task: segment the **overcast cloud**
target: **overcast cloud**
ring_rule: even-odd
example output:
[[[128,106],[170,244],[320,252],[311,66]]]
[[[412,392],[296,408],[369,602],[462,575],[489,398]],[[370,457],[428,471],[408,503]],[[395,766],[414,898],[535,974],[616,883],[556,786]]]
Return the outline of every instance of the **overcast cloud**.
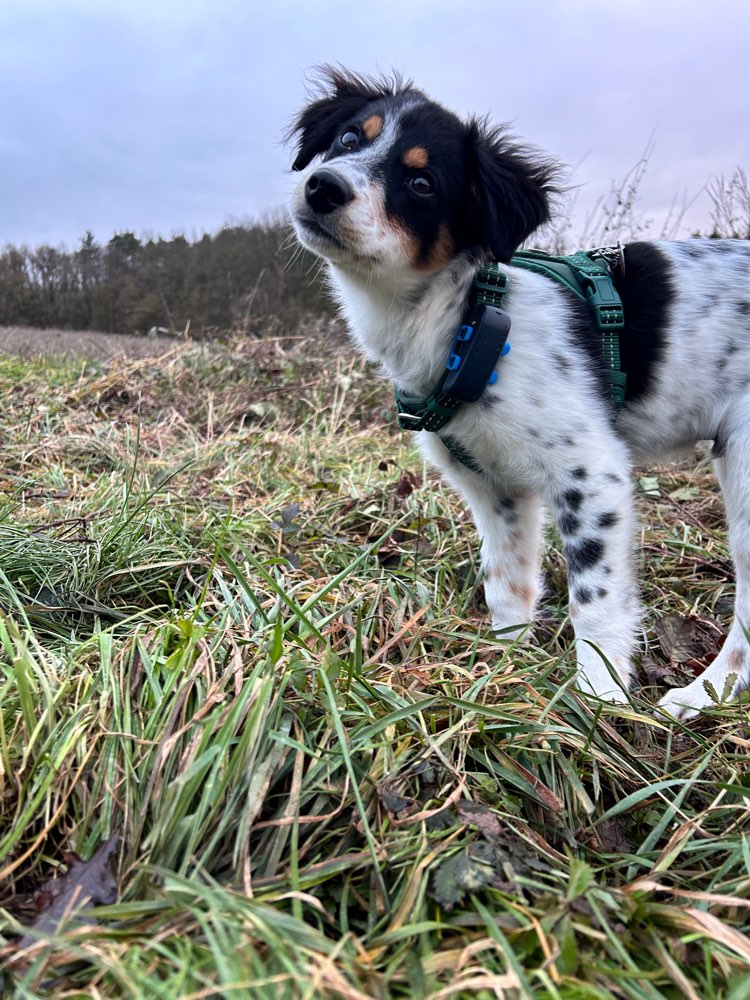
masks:
[[[282,206],[289,188],[289,152],[280,145],[282,129],[305,96],[305,74],[314,64],[331,60],[365,72],[400,69],[434,97],[462,114],[488,112],[495,121],[513,121],[516,133],[574,167],[579,230],[586,208],[636,163],[653,135],[655,143],[642,191],[642,211],[659,222],[675,201],[696,199],[685,216],[685,230],[709,223],[709,201],[702,189],[712,177],[750,164],[750,4],[745,0],[568,0],[445,2],[441,0],[375,0],[346,3],[335,0],[272,0],[263,4],[245,0],[0,0],[0,242],[74,245],[87,228],[103,241],[119,230],[188,237]]]

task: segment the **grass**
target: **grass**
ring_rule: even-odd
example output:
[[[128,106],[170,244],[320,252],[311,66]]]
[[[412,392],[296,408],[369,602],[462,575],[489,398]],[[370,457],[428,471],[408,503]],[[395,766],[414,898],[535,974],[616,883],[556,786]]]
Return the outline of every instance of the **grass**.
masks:
[[[572,660],[562,558],[553,532],[545,559],[548,593],[535,642],[507,646],[489,635],[477,572],[476,539],[466,515],[392,426],[390,393],[333,339],[318,331],[314,339],[175,348],[162,359],[103,362],[0,359],[4,407],[0,415],[0,955],[3,995],[22,998],[561,998],[747,998],[750,979],[750,832],[747,705],[718,706],[698,723],[668,726],[650,711],[665,682],[684,682],[709,661],[728,623],[731,572],[718,492],[705,468],[648,470],[639,481],[647,642],[642,687],[625,710],[582,698],[571,686]]]

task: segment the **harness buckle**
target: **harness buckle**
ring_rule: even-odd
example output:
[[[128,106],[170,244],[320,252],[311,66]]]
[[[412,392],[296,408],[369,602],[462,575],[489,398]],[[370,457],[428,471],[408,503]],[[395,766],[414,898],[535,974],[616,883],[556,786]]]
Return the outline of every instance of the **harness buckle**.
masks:
[[[423,419],[423,415],[412,414],[401,411],[397,411],[397,418],[399,425],[404,429],[409,429],[404,427],[404,421],[408,424],[418,423]]]
[[[584,287],[589,305],[592,310],[599,330],[605,330],[622,329],[624,325],[624,310],[620,299],[615,289],[611,279],[608,275],[581,275],[581,282]]]

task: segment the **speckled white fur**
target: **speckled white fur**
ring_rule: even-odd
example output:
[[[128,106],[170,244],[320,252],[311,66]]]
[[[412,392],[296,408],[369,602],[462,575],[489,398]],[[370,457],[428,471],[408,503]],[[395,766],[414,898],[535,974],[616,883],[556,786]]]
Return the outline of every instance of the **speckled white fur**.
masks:
[[[487,392],[492,408],[478,404],[463,407],[446,427],[486,472],[480,477],[453,459],[437,435],[423,431],[417,436],[423,452],[468,503],[481,537],[486,596],[495,629],[510,638],[532,620],[540,590],[541,504],[563,519],[567,508],[564,495],[585,486],[586,502],[573,500],[581,539],[605,535],[596,525],[597,518],[616,510],[618,522],[608,530],[606,556],[575,574],[578,583],[594,594],[607,593],[584,605],[571,601],[571,615],[577,637],[581,687],[604,698],[624,700],[631,675],[631,657],[639,615],[631,552],[634,532],[627,448],[611,429],[609,415],[589,367],[566,333],[571,324],[566,300],[551,281],[526,271],[507,267],[511,280],[504,306],[512,317],[511,351],[500,363],[498,384]],[[355,338],[370,358],[381,363],[390,379],[409,394],[425,395],[438,380],[475,269],[465,261],[456,262],[426,284],[416,308],[411,290],[405,301],[391,289],[384,297],[380,282],[333,267],[332,286]],[[552,356],[563,350],[571,365],[563,373]],[[571,471],[586,467],[586,481],[571,480]]]
[[[509,284],[503,307],[511,316],[510,353],[498,363],[499,380],[478,403],[462,406],[445,429],[484,470],[480,476],[454,460],[436,433],[419,433],[421,450],[469,504],[481,538],[485,589],[494,627],[501,635],[516,636],[533,618],[540,591],[539,560],[543,506],[549,508],[560,530],[569,573],[571,619],[575,630],[580,688],[601,698],[626,702],[640,614],[633,550],[636,527],[631,493],[630,464],[663,459],[691,448],[697,440],[721,439],[722,457],[715,463],[727,505],[730,541],[737,574],[736,619],[721,653],[704,674],[685,688],[670,691],[659,704],[669,714],[689,716],[712,702],[709,685],[721,696],[736,694],[750,679],[750,650],[743,626],[750,626],[750,340],[746,314],[738,321],[737,287],[740,277],[750,287],[750,256],[746,243],[711,244],[712,253],[693,240],[688,244],[657,243],[675,291],[651,390],[622,409],[615,424],[588,357],[575,337],[569,297],[555,281],[506,265]],[[474,264],[461,254],[438,272],[426,276],[408,267],[397,235],[381,241],[377,221],[383,196],[360,178],[361,161],[357,156],[332,163],[359,192],[347,214],[359,212],[356,246],[343,254],[319,241],[295,218],[300,241],[328,259],[330,286],[359,346],[405,394],[426,396],[440,377],[474,273]],[[307,173],[303,176],[293,206],[300,206]],[[388,146],[387,133],[370,154]]]

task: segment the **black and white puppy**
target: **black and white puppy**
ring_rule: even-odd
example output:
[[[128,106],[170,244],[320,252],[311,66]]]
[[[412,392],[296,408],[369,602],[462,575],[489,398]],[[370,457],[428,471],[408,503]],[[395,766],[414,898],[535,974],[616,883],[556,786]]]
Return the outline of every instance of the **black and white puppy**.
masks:
[[[419,446],[470,506],[481,538],[485,590],[494,628],[511,637],[533,618],[540,590],[539,567],[543,504],[551,510],[564,543],[581,689],[608,700],[626,701],[640,615],[633,551],[635,524],[630,476],[631,464],[674,456],[702,440],[713,440],[716,470],[724,495],[737,580],[735,620],[721,653],[701,677],[661,699],[664,710],[687,717],[712,702],[704,680],[722,697],[738,692],[750,681],[750,648],[743,627],[750,627],[750,243],[727,240],[682,242],[640,242],[626,246],[615,279],[624,307],[626,327],[620,338],[623,370],[627,373],[627,402],[616,414],[604,381],[600,339],[587,308],[556,281],[509,265],[504,309],[511,316],[510,353],[498,363],[499,378],[476,403],[464,405],[449,422],[450,435],[482,471],[473,471],[453,458],[436,433],[419,432]],[[327,261],[331,288],[359,346],[406,395],[425,396],[437,384],[465,308],[478,263],[488,258],[503,262],[548,218],[556,166],[480,120],[463,121],[402,80],[377,80],[327,69],[322,95],[303,109],[290,129],[298,144],[293,170],[304,171],[292,201],[292,218],[301,243]]]

